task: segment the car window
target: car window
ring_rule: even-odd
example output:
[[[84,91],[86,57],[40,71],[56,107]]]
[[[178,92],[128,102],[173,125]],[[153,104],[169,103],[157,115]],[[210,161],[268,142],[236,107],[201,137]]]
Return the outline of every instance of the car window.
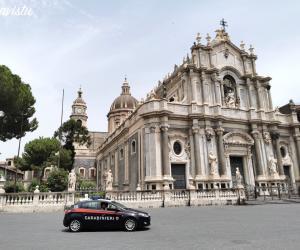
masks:
[[[114,205],[110,203],[109,202],[107,210],[114,210],[112,211],[118,210],[117,206]]]
[[[94,209],[98,209],[98,206],[99,202],[95,201],[88,201],[90,202],[85,202],[81,204],[81,208]]]

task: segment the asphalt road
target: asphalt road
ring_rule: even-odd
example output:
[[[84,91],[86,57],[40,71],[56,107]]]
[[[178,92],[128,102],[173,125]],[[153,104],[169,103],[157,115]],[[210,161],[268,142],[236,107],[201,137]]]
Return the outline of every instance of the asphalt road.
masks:
[[[236,206],[214,207],[210,206],[204,207],[190,207],[147,209],[152,215],[152,224],[149,230],[133,232],[113,231],[96,231],[73,233],[66,231],[62,224],[63,213],[15,214],[0,214],[0,249],[73,249],[146,249],[300,249],[300,204],[266,204],[264,205]]]

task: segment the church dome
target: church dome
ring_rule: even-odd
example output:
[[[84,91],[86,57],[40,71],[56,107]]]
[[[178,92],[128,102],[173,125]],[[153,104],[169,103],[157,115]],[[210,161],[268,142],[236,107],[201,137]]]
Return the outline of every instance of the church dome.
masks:
[[[130,91],[130,87],[128,83],[126,77],[122,87],[122,92],[120,96],[115,99],[111,106],[110,111],[111,112],[121,110],[128,110],[128,109],[132,110],[136,108],[138,103],[138,101],[132,96],[131,95]]]

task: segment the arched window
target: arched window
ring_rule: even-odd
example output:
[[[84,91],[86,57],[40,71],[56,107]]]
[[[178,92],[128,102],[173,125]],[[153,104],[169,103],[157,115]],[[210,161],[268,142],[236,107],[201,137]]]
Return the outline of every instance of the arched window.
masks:
[[[223,79],[224,99],[226,106],[232,108],[236,107],[237,102],[238,100],[236,90],[236,84],[235,80],[232,76],[228,75],[225,75]]]
[[[287,153],[287,151],[286,147],[282,146],[280,148],[281,155],[283,158],[286,157]]]
[[[83,178],[85,177],[85,168],[80,168],[79,171],[80,176]]]
[[[89,169],[90,173],[90,178],[95,178],[96,176],[96,170],[94,167]]]
[[[136,153],[136,142],[134,139],[131,143],[131,152],[132,154]]]
[[[81,126],[82,126],[82,122],[79,118],[77,121],[77,123]]]

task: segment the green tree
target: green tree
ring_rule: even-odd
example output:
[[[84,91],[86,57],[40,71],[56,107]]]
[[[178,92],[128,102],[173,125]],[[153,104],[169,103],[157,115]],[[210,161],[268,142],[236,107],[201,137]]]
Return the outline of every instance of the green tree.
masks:
[[[4,112],[4,116],[0,116],[0,141],[5,141],[14,138],[19,138],[25,135],[26,132],[32,132],[38,127],[38,123],[36,118],[32,118],[35,112],[34,103],[35,105],[35,100],[32,94],[30,85],[23,83],[20,77],[12,73],[9,68],[3,65],[0,65],[0,111]]]
[[[59,154],[57,153],[51,155],[48,161],[53,165],[58,165],[58,161],[60,162],[59,167],[69,171],[71,170],[73,166],[72,157],[72,152],[73,151],[62,148],[59,150]]]
[[[74,143],[78,143],[80,145],[90,145],[91,141],[90,139],[89,132],[85,126],[82,126],[82,124],[72,119],[69,119],[69,120],[62,124],[62,126],[54,133],[54,137],[59,138],[60,138],[63,143],[63,148],[71,151],[72,162],[72,166],[74,162],[75,152],[75,150]]]
[[[68,171],[67,171],[63,169],[57,168],[50,172],[49,176],[47,180],[47,185],[49,189],[53,192],[60,192],[66,190],[68,186]]]
[[[57,139],[53,138],[45,138],[41,137],[37,139],[35,139],[27,143],[24,148],[24,152],[22,155],[22,159],[18,161],[21,166],[20,169],[24,171],[25,170],[34,170],[38,172],[39,174],[39,179],[41,180],[43,176],[44,169],[52,164],[51,159],[55,153],[59,151],[60,147],[60,143]]]

